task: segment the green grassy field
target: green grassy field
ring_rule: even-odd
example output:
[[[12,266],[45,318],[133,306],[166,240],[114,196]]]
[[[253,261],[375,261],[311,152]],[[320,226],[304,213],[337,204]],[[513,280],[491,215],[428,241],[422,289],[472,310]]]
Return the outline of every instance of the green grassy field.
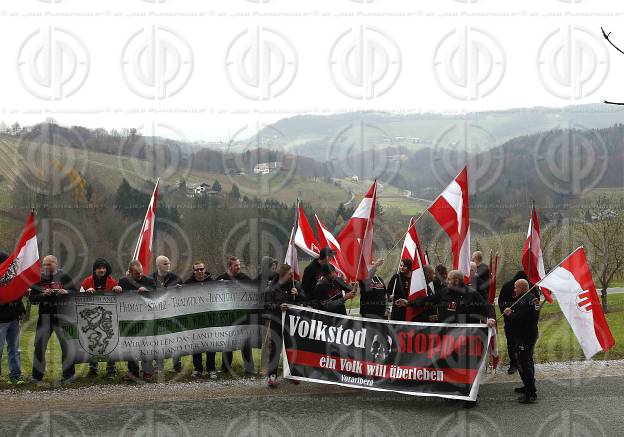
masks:
[[[536,346],[535,355],[535,362],[576,361],[585,359],[581,349],[569,325],[556,304],[544,304],[539,325],[540,337]],[[600,353],[595,356],[595,360],[624,359],[624,294],[615,294],[609,297],[610,307],[607,319],[616,342],[615,346],[606,353]],[[21,342],[21,354],[22,368],[25,377],[29,377],[32,366],[34,333],[37,319],[37,307],[33,306],[30,320],[22,323]],[[47,368],[44,381],[50,385],[58,384],[61,377],[61,367],[60,346],[54,334],[50,341],[46,355]],[[117,363],[118,375],[114,380],[107,380],[105,376],[104,363],[100,363],[100,375],[94,379],[87,377],[88,364],[77,364],[77,375],[76,386],[87,386],[94,383],[101,384],[122,383],[121,376],[126,372],[126,362]],[[191,380],[190,375],[193,369],[191,356],[182,357],[183,369],[181,374],[174,373],[170,359],[165,361],[165,380],[185,381]],[[507,363],[506,341],[502,321],[499,321],[499,349],[502,363]],[[7,357],[5,352],[2,358],[2,377],[0,377],[0,389],[14,387],[7,383]],[[233,366],[236,374],[243,374],[242,360],[239,352],[235,352]],[[359,298],[346,305],[353,313],[357,313],[359,306]],[[253,350],[256,367],[260,368],[261,352],[258,348]],[[220,354],[217,354],[217,369],[220,365]],[[220,374],[220,378],[231,378],[231,376]],[[19,387],[33,388],[29,383]]]

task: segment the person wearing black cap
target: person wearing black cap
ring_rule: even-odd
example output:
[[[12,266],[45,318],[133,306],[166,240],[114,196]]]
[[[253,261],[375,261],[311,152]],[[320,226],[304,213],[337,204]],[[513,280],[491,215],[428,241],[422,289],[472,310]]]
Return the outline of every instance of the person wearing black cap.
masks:
[[[312,307],[337,314],[347,315],[345,303],[348,300],[353,298],[356,294],[349,285],[336,275],[335,269],[331,264],[322,265],[322,275],[313,290],[312,295]]]
[[[112,269],[109,263],[103,258],[99,258],[94,261],[91,275],[87,276],[83,281],[80,291],[91,294],[97,291],[104,292],[110,292],[121,293],[122,289],[117,283],[115,279],[111,277],[111,273]],[[115,362],[109,360],[106,367],[108,379],[114,379],[116,372]],[[97,376],[98,364],[97,360],[89,363],[89,376],[93,377]]]
[[[20,326],[19,322],[23,317],[25,313],[25,309],[21,298],[11,302],[0,305],[0,365],[1,365],[5,339],[7,344],[9,375],[9,382],[12,384],[23,384],[21,366],[19,343]],[[7,253],[0,252],[0,265],[9,258]]]
[[[325,247],[320,250],[319,257],[313,260],[304,270],[301,282],[301,286],[304,292],[309,298],[313,296],[314,289],[320,278],[323,276],[322,267],[329,264],[331,260],[336,254],[330,247]]]

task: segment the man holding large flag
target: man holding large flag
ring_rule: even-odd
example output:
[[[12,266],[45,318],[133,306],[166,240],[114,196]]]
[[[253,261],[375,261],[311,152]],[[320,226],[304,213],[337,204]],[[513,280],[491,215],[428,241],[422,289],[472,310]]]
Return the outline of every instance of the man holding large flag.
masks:
[[[514,390],[521,394],[519,401],[524,404],[534,403],[537,398],[535,382],[533,352],[538,336],[539,306],[539,300],[529,292],[529,283],[524,279],[515,280],[513,293],[516,301],[511,307],[504,308],[503,314],[512,321],[511,328],[511,333],[515,347],[515,354],[517,366],[524,386]]]
[[[428,210],[450,238],[453,257],[453,269],[460,270],[464,275],[464,282],[468,282],[470,275],[470,228],[468,181],[467,167],[465,167],[458,175],[446,188],[431,205]]]
[[[13,384],[22,384],[20,352],[19,348],[20,320],[25,312],[22,298],[31,286],[40,280],[40,265],[34,219],[34,215],[31,211],[28,217],[26,225],[16,249],[11,255],[0,253],[0,362],[2,361],[3,347],[6,339],[8,356],[7,362],[9,369],[9,382]]]

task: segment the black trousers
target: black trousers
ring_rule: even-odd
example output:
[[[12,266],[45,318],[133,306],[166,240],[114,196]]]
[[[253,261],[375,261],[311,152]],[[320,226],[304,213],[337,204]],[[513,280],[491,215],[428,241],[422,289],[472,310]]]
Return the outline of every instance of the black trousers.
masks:
[[[507,350],[510,361],[510,367],[518,367],[517,363],[515,342],[513,338],[513,335],[511,331],[511,324],[505,320],[505,334],[507,342]]]
[[[277,375],[280,357],[283,345],[282,332],[282,326],[281,321],[271,319],[270,322],[270,328],[269,333],[270,336],[268,344],[269,352],[269,359],[267,369],[268,375]]]
[[[45,354],[49,340],[53,332],[55,333],[61,346],[62,362],[62,374],[64,379],[70,378],[75,375],[74,357],[72,352],[69,348],[62,332],[60,321],[56,314],[39,314],[36,327],[32,375],[33,379],[41,380],[45,372],[46,365]]]
[[[522,342],[518,341],[516,344],[516,354],[519,372],[526,391],[525,393],[530,396],[536,396],[534,361],[533,357],[535,342]]]
[[[205,369],[207,372],[216,371],[215,361],[216,357],[216,352],[206,352],[206,364]],[[197,353],[192,355],[194,370],[200,372],[200,373],[204,371],[203,358],[203,353]]]

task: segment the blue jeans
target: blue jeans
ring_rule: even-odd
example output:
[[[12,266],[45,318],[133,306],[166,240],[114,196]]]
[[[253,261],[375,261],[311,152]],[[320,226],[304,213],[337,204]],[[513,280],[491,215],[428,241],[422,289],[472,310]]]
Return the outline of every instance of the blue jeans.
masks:
[[[7,344],[9,375],[12,378],[21,378],[21,364],[20,360],[19,337],[20,328],[18,320],[10,322],[0,323],[0,366],[1,366],[5,340],[6,339]]]

